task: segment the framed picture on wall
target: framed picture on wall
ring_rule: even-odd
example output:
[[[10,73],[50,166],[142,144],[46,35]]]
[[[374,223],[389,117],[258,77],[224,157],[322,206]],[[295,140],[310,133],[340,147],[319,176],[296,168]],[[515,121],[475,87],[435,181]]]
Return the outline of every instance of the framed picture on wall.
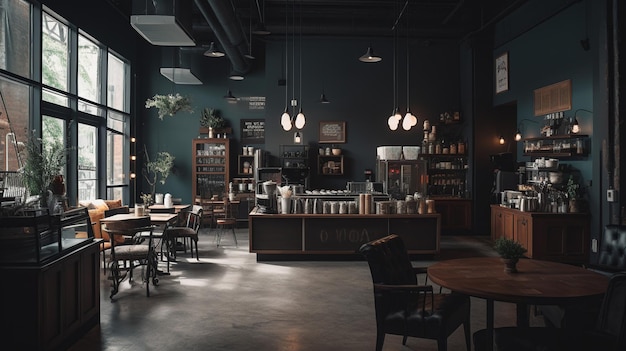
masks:
[[[319,143],[346,143],[346,121],[319,121]]]
[[[495,90],[496,94],[509,90],[509,73],[508,52],[504,52],[495,59]]]

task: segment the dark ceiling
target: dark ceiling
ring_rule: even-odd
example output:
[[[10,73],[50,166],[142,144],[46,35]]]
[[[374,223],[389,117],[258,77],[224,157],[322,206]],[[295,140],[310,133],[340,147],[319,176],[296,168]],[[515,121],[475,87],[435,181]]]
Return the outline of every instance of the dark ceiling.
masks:
[[[272,35],[282,35],[286,32],[299,34],[301,29],[302,36],[331,36],[370,37],[393,36],[395,27],[398,35],[404,36],[408,33],[410,37],[428,39],[455,38],[459,39],[481,30],[501,17],[522,5],[528,0],[300,0],[219,0],[231,5],[246,35],[250,36],[250,29],[263,22]],[[211,28],[197,7],[196,2],[210,0],[191,0],[192,5],[194,38],[200,46],[214,40]],[[131,16],[131,0],[109,0],[124,16]]]

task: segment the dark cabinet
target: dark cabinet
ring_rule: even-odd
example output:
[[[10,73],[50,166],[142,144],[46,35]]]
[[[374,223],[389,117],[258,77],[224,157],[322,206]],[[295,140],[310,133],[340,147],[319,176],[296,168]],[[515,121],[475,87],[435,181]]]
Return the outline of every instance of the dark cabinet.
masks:
[[[590,215],[585,213],[558,213],[536,212],[525,212],[498,205],[491,205],[491,235],[493,240],[503,236],[517,241],[528,250],[526,256],[530,258],[541,259],[576,264],[583,264],[588,262],[590,242]]]

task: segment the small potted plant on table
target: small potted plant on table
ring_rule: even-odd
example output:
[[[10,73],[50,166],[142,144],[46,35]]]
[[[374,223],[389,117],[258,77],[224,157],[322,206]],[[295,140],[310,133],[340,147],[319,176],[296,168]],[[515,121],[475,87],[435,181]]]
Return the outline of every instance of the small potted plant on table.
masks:
[[[516,265],[520,258],[524,257],[524,255],[527,251],[521,244],[514,240],[503,237],[499,237],[495,242],[494,247],[495,251],[499,254],[505,264],[505,272],[510,273],[516,273],[517,271]]]

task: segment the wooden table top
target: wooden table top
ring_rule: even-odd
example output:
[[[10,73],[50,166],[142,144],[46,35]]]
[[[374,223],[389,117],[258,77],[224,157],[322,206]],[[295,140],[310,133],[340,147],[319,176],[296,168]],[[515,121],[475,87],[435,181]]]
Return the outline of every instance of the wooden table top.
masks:
[[[178,216],[177,214],[159,213],[151,213],[149,214],[151,222],[155,224],[165,224],[175,220]],[[118,221],[122,221],[130,219],[137,218],[137,216],[133,213],[127,213],[129,214],[123,213],[125,214],[118,214],[108,217],[102,218],[100,223],[105,223]]]
[[[148,207],[148,208],[152,210],[152,209],[159,210],[164,210],[174,208],[174,213],[178,213],[187,209],[191,208],[191,204],[178,204],[174,205],[171,207],[166,207],[162,204],[154,204]]]
[[[504,273],[504,264],[499,257],[479,257],[447,260],[435,263],[428,268],[428,276],[430,280],[437,284],[454,291],[477,297],[515,303],[538,304],[565,304],[582,298],[593,297],[604,294],[608,285],[608,277],[584,268],[561,263],[529,259],[520,259],[517,265],[518,273]]]

